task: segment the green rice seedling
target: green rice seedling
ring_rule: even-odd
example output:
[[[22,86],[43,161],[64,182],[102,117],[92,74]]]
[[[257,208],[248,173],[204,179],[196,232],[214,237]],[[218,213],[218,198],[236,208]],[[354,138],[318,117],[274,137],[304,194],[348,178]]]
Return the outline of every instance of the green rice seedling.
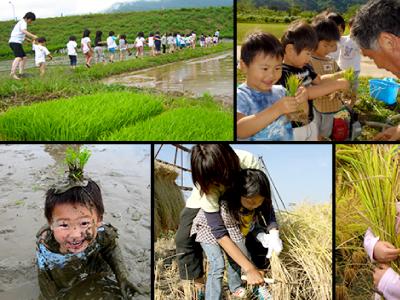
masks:
[[[355,72],[353,67],[350,68],[344,71],[343,76],[343,78],[349,81],[351,89],[352,91],[356,78]]]
[[[99,139],[102,135],[107,134],[159,114],[163,111],[162,103],[163,99],[150,94],[122,92],[115,92],[113,93],[104,93],[87,96],[81,96],[42,103],[33,104],[29,106],[12,108],[0,116],[0,134],[4,139],[13,140],[46,141],[50,140],[55,141],[91,141]]]
[[[286,82],[287,92],[287,96],[294,97],[296,94],[299,87],[301,83],[301,80],[294,74],[293,74],[288,77]]]
[[[137,141],[141,140],[154,141],[194,140],[205,141],[217,140],[224,141],[233,139],[233,120],[232,113],[200,107],[190,107],[186,108],[179,108],[170,110],[155,117],[123,129],[108,136],[104,136],[103,140],[119,141],[120,140],[133,140]]]
[[[76,180],[82,180],[84,167],[87,163],[91,155],[91,151],[86,148],[75,150],[71,147],[66,148],[66,155],[65,162],[67,165],[69,169],[69,178]]]

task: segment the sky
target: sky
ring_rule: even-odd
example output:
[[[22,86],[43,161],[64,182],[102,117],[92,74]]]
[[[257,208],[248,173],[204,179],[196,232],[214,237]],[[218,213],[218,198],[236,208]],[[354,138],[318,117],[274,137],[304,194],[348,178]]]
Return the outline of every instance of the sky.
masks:
[[[135,0],[11,0],[11,2],[15,8],[15,14],[17,19],[21,19],[25,14],[25,13],[30,11],[34,12],[37,18],[56,17],[63,15],[70,15],[100,12],[108,8],[113,4],[119,2],[119,3],[126,2],[132,2]],[[9,0],[0,0],[0,21],[9,20],[13,19],[13,9]]]
[[[284,203],[289,210],[293,204],[305,201],[313,203],[321,203],[331,201],[332,187],[332,145],[321,145],[293,144],[289,145],[269,144],[268,145],[230,144],[234,149],[240,149],[248,151],[257,156],[262,156],[272,180]],[[173,163],[175,154],[175,148],[171,145],[163,145],[157,157],[157,158],[168,162]],[[183,172],[183,186],[193,187],[190,173]],[[183,154],[183,166],[190,169],[190,157],[185,151]],[[181,151],[179,151],[177,158],[177,165],[181,165]],[[177,184],[181,186],[181,175],[177,179]],[[155,155],[161,145],[155,145]],[[280,209],[283,207],[278,200]],[[183,145],[189,148],[193,145]]]

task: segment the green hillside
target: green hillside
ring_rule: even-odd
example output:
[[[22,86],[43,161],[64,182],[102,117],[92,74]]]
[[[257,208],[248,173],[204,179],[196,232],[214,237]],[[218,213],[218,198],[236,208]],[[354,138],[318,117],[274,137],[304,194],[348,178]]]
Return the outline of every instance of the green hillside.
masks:
[[[112,30],[117,34],[126,34],[128,41],[132,42],[136,36],[137,32],[142,31],[147,35],[151,32],[159,31],[164,32],[175,31],[188,33],[194,29],[197,33],[213,34],[216,29],[220,29],[221,35],[223,37],[233,38],[233,7],[211,7],[207,8],[185,8],[172,10],[136,12],[105,14],[98,14],[38,19],[29,26],[28,30],[39,36],[44,36],[47,40],[47,46],[50,51],[65,48],[69,35],[75,35],[78,39],[78,45],[83,31],[86,27],[92,31],[91,37],[93,41],[95,36],[95,31],[99,30],[103,31],[103,41],[107,38],[108,32]],[[0,22],[0,59],[9,58],[13,57],[11,50],[8,45],[8,40],[15,22],[11,21]],[[31,48],[29,44],[25,44],[25,49],[30,50]]]

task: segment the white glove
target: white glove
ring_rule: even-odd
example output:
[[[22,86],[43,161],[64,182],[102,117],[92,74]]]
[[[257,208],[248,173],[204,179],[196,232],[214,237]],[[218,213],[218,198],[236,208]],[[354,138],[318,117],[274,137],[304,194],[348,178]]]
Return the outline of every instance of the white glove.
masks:
[[[279,231],[275,229],[272,230],[270,230],[269,236],[269,245],[268,252],[266,257],[269,259],[272,257],[272,252],[275,252],[278,257],[283,248],[282,241],[279,237]]]
[[[256,235],[256,239],[260,242],[261,242],[262,246],[265,248],[269,248],[270,240],[270,234],[266,234],[265,232],[261,232]]]

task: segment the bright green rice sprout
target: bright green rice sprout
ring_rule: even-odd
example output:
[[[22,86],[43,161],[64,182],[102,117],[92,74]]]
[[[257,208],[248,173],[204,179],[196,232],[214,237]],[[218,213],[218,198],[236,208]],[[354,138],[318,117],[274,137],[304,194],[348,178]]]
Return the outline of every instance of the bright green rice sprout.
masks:
[[[355,80],[356,80],[356,76],[355,73],[354,68],[350,68],[346,70],[345,69],[343,76],[343,78],[349,81],[351,89],[353,89]]]
[[[286,84],[287,92],[287,96],[289,96],[294,97],[297,91],[297,90],[301,83],[301,81],[294,73],[287,78]]]
[[[75,151],[72,147],[68,147],[66,151],[66,155],[65,162],[68,166],[69,170],[69,178],[75,180],[75,181],[79,181],[83,180],[83,170],[91,155],[91,151],[86,148],[79,149]]]

